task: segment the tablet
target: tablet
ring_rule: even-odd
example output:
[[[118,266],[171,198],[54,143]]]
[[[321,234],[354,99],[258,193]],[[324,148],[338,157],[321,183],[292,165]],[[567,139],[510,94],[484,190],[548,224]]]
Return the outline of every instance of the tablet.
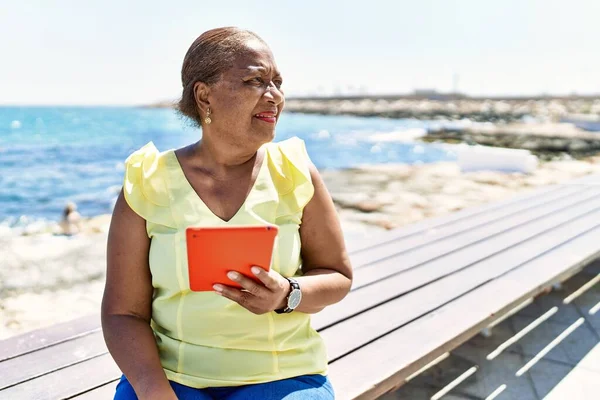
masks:
[[[190,287],[191,291],[214,291],[213,285],[218,283],[234,287],[241,288],[239,284],[229,279],[226,274],[232,270],[239,272],[254,280],[259,281],[251,272],[251,266],[258,266],[269,272],[271,266],[274,243],[279,227],[272,225],[260,226],[191,227],[186,229],[186,238],[188,262],[188,268]]]

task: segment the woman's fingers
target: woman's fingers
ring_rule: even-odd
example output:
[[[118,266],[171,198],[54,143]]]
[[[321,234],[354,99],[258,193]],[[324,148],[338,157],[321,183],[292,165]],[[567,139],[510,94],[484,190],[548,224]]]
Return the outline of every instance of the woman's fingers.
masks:
[[[231,300],[237,303],[243,307],[256,314],[260,314],[265,312],[269,310],[263,310],[256,304],[259,299],[254,296],[248,292],[242,291],[236,288],[218,284],[215,284],[213,287],[218,294]]]
[[[251,268],[251,271],[264,285],[266,287],[273,292],[277,292],[281,290],[285,280],[280,274],[273,270],[267,271],[259,267],[255,266]]]
[[[261,282],[257,282],[235,271],[230,271],[228,274],[229,279],[239,284],[243,288],[240,289],[222,284],[215,284],[213,287],[217,293],[239,304],[243,307],[256,314],[262,314],[280,308],[284,301],[289,291],[289,282],[274,270],[268,272],[263,269],[253,267],[252,272]]]
[[[234,271],[230,271],[227,275],[229,279],[241,285],[243,289],[244,289],[254,296],[263,298],[267,296],[268,294],[265,288],[261,285],[257,283],[253,280],[239,273]]]

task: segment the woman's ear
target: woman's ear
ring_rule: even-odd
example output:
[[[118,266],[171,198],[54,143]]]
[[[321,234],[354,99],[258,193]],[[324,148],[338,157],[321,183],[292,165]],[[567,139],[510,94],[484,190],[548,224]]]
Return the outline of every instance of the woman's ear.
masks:
[[[206,83],[202,82],[196,82],[194,85],[194,96],[196,104],[202,115],[206,114],[206,111],[210,104],[208,97],[210,89]]]

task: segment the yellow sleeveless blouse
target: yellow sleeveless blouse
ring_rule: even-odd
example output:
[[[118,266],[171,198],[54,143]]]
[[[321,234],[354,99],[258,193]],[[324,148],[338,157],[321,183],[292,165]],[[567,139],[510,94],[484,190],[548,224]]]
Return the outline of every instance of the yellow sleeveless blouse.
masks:
[[[125,198],[130,207],[145,220],[148,235],[151,239],[149,262],[154,290],[151,325],[155,335],[161,362],[168,379],[194,388],[233,386],[272,381],[307,374],[327,374],[327,358],[324,344],[320,336],[310,325],[310,315],[299,312],[279,315],[273,312],[262,315],[255,315],[230,300],[211,292],[190,292],[187,268],[185,229],[190,226],[210,226],[276,224],[280,228],[275,245],[272,268],[287,277],[301,274],[301,244],[299,232],[303,209],[313,196],[314,191],[308,167],[308,157],[303,141],[296,137],[282,142],[266,144],[264,160],[255,183],[243,205],[231,220],[227,222],[214,215],[198,196],[185,177],[173,149],[160,153],[151,142],[129,156],[126,162],[124,185]]]

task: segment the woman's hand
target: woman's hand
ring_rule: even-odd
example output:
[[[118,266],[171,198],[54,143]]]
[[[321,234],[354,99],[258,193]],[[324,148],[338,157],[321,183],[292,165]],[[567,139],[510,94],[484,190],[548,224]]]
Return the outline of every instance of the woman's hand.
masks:
[[[252,267],[252,272],[262,283],[258,283],[247,277],[232,270],[228,274],[229,279],[241,285],[243,289],[238,289],[233,287],[217,284],[213,286],[217,293],[234,301],[251,312],[260,315],[277,309],[284,308],[286,304],[286,300],[290,290],[290,285],[288,280],[274,270],[268,272],[261,268],[257,267]]]

